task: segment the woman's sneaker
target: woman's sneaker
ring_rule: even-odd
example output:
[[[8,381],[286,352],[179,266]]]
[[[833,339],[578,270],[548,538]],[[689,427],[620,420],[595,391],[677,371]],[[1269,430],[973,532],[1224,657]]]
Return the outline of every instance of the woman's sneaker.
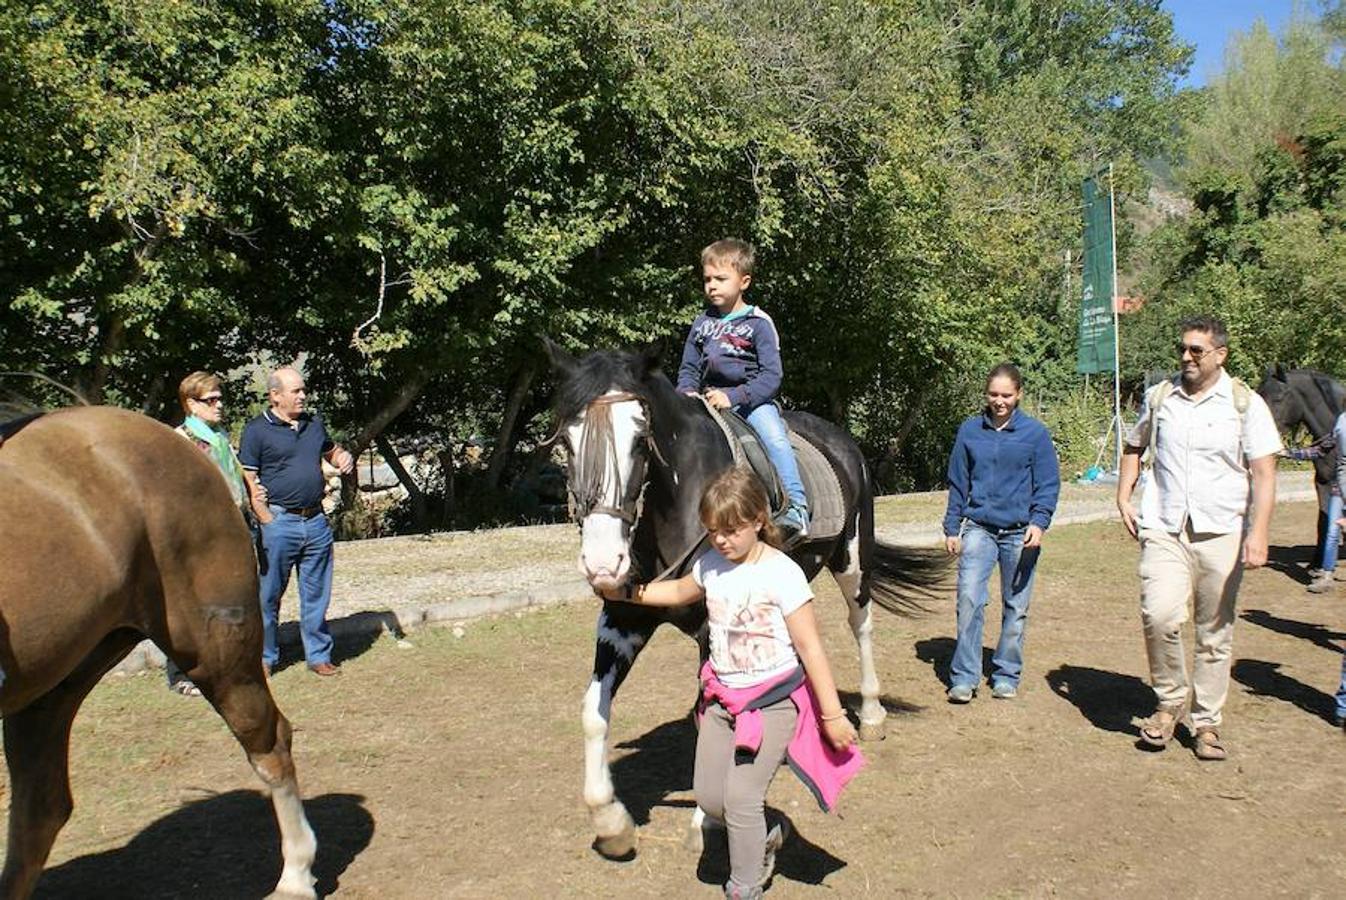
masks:
[[[998,682],[993,685],[992,690],[992,697],[995,699],[1014,699],[1017,695],[1017,686],[1012,683],[1006,682]]]
[[[972,700],[976,692],[974,687],[970,685],[956,684],[949,688],[946,695],[950,703],[965,704]]]

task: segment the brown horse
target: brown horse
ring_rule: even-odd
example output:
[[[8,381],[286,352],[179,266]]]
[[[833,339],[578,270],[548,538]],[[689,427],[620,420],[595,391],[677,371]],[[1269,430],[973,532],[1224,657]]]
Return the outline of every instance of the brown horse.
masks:
[[[40,415],[0,443],[0,708],[11,792],[7,853],[0,879],[0,897],[21,899],[32,894],[57,834],[72,812],[68,767],[70,728],[80,704],[100,678],[146,636],[177,662],[225,720],[270,791],[279,826],[284,866],[275,892],[279,897],[315,897],[311,867],[317,843],[303,811],[291,755],[291,727],[271,697],[261,661],[262,633],[256,566],[248,531],[216,466],[187,440],[142,415],[104,407],[82,407]]]

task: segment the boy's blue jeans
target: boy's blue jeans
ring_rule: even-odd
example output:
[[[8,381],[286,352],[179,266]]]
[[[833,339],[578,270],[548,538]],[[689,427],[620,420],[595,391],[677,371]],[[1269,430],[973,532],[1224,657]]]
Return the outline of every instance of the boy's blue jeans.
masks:
[[[306,662],[310,667],[331,661],[332,640],[326,621],[326,613],[330,600],[333,575],[333,537],[326,516],[320,513],[307,519],[272,505],[273,522],[262,526],[262,540],[267,563],[260,579],[260,600],[264,629],[263,663],[273,668],[278,660],[277,629],[281,599],[288,585],[291,567],[297,569],[299,581],[300,628]]]
[[[807,500],[794,451],[789,442],[787,430],[779,410],[774,402],[767,402],[747,412],[744,417],[758,435],[768,456],[778,473],[784,490],[789,497],[792,505],[807,509]],[[743,407],[735,409],[743,416]]]
[[[1018,685],[1022,674],[1024,631],[1039,552],[1037,548],[1023,549],[1025,527],[997,530],[966,519],[963,526],[958,566],[957,607],[957,641],[950,672],[950,686],[964,685],[976,688],[982,678],[982,639],[985,607],[989,598],[988,585],[993,569],[999,564],[1003,607],[1001,634],[993,659],[992,684]]]

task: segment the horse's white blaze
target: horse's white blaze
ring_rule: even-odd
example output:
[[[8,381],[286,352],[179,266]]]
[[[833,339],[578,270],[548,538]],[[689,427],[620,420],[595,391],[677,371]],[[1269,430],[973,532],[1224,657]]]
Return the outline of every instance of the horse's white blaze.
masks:
[[[281,836],[283,871],[274,891],[276,895],[289,898],[316,898],[315,883],[311,870],[316,853],[316,838],[305,815],[294,779],[291,778],[271,788],[272,800]]]
[[[626,522],[614,515],[603,513],[592,513],[583,518],[578,570],[594,588],[615,589],[625,583],[630,567],[630,528]],[[613,402],[609,407],[617,463],[615,473],[606,470],[597,504],[621,509],[623,498],[634,490],[629,484],[638,447],[646,426],[643,406],[638,400]],[[569,441],[575,455],[572,464],[587,452],[606,454],[610,449],[602,447],[586,448],[589,432],[586,426],[586,417],[583,413],[568,429]]]

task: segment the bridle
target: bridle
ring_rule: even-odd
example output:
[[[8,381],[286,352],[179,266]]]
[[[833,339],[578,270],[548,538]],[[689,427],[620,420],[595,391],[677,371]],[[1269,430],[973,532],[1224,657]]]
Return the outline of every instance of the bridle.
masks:
[[[633,400],[640,403],[648,424],[649,408],[644,398],[629,392],[614,392],[594,399],[586,407],[584,420],[585,438],[578,453],[572,447],[567,476],[567,487],[572,516],[581,527],[584,519],[593,514],[607,514],[624,521],[634,531],[642,515],[650,452],[662,460],[649,427],[643,431],[637,444],[641,451],[633,455],[631,474],[616,507],[607,503],[604,489],[609,477],[615,482],[620,480],[619,462],[611,416],[611,405]]]

